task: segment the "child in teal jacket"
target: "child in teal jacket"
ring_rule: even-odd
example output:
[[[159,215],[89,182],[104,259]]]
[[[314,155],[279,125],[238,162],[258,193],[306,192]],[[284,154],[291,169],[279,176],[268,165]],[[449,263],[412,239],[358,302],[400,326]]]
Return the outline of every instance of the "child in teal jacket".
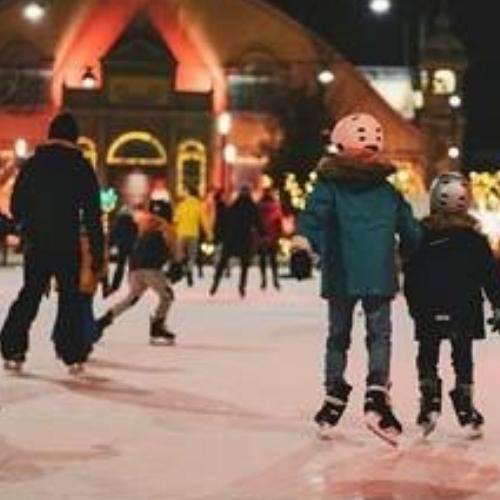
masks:
[[[383,147],[383,135],[381,125],[370,115],[356,114],[343,118],[334,129],[331,138],[340,153],[322,159],[318,168],[318,181],[299,220],[298,233],[293,242],[293,249],[320,255],[322,277],[322,295],[329,303],[329,332],[327,343],[325,366],[325,379],[326,397],[322,407],[315,417],[321,437],[328,438],[344,411],[352,388],[344,378],[347,362],[347,353],[350,346],[354,307],[360,300],[366,316],[367,344],[369,363],[364,411],[368,428],[394,444],[403,428],[393,413],[389,400],[391,343],[391,303],[398,289],[398,280],[396,262],[396,234],[403,250],[411,251],[417,247],[421,236],[420,225],[414,217],[410,206],[386,179],[396,170],[392,166],[379,162],[377,158]]]

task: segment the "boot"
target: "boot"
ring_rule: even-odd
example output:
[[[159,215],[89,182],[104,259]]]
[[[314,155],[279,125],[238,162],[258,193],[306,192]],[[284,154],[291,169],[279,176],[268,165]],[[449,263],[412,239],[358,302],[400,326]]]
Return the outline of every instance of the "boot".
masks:
[[[473,389],[472,385],[461,384],[449,393],[459,423],[466,431],[467,436],[472,439],[482,437],[482,428],[484,423],[484,419],[480,412],[473,406]]]
[[[319,426],[318,435],[321,439],[331,439],[333,430],[344,413],[352,387],[345,382],[341,382],[331,389],[328,390],[325,400],[321,408],[314,417],[315,422]]]
[[[436,380],[425,380],[421,381],[420,388],[421,395],[420,404],[420,411],[417,420],[417,425],[421,426],[423,431],[424,437],[430,434],[435,428],[437,424],[437,421],[441,413],[442,401],[442,383],[440,379]]]
[[[164,318],[152,318],[150,324],[150,343],[153,345],[163,344],[168,345],[175,345],[175,335],[171,332],[166,329],[164,325]]]

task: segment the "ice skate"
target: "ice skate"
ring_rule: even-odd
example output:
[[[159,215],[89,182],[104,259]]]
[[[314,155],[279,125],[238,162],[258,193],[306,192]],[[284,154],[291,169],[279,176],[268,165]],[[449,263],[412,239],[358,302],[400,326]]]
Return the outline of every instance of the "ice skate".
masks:
[[[420,404],[420,411],[417,419],[417,423],[422,429],[423,433],[423,437],[426,437],[435,430],[441,411],[442,396],[441,395],[441,381],[439,380],[436,382],[429,382],[431,383],[422,382],[420,386],[421,395]]]
[[[465,431],[466,435],[469,439],[477,439],[483,436],[483,432],[484,418],[478,410],[474,408],[472,400],[472,385],[460,385],[449,393],[459,423]]]
[[[322,407],[315,416],[314,419],[318,425],[318,429],[317,433],[319,438],[326,440],[332,439],[333,435],[333,430],[339,421],[343,414],[347,405],[349,395],[352,389],[350,385],[345,383],[330,391],[329,390]]]
[[[70,365],[69,364],[68,371],[69,375],[73,376],[77,376],[81,375],[84,371],[84,364],[82,363],[74,363]]]
[[[4,369],[9,372],[16,374],[18,374],[22,372],[22,370],[24,362],[19,360],[5,360],[4,363]]]
[[[399,437],[402,433],[402,426],[394,414],[390,404],[388,391],[385,387],[379,386],[372,386],[367,389],[365,397],[365,403],[364,408],[366,425],[374,434],[393,446],[399,445]]]
[[[150,345],[175,345],[175,334],[167,330],[164,325],[164,319],[151,319],[150,336]]]

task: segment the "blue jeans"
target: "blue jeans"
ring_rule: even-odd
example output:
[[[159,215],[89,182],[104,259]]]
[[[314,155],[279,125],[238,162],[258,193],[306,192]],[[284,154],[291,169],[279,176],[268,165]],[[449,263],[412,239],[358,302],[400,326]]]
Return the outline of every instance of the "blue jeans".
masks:
[[[389,385],[390,369],[392,324],[391,323],[391,299],[386,297],[365,297],[361,298],[335,299],[329,300],[329,335],[327,341],[325,365],[326,378],[325,385],[327,393],[335,392],[335,388],[346,383],[344,377],[347,364],[347,352],[351,343],[351,333],[353,322],[353,314],[356,303],[361,300],[366,319],[366,344],[368,352],[368,368],[367,385],[378,385],[385,386]]]

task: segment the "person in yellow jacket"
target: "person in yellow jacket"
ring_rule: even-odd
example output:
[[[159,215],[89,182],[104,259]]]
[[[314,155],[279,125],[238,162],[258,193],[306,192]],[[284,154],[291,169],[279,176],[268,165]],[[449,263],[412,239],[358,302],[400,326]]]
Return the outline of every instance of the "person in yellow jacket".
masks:
[[[188,286],[193,286],[193,268],[195,264],[202,230],[203,230],[208,240],[212,240],[212,230],[210,222],[210,218],[204,205],[198,196],[196,189],[189,185],[186,189],[186,195],[177,206],[175,212],[174,221],[176,229],[177,238],[185,256],[186,268],[186,275]]]

